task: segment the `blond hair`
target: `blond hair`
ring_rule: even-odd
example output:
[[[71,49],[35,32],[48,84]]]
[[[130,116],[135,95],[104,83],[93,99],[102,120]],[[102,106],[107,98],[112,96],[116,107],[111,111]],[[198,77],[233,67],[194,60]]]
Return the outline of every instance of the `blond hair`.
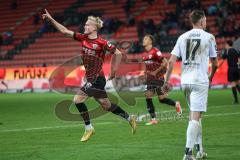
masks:
[[[89,20],[93,21],[96,25],[97,29],[101,29],[103,26],[103,21],[98,17],[92,16],[88,16],[88,20]]]

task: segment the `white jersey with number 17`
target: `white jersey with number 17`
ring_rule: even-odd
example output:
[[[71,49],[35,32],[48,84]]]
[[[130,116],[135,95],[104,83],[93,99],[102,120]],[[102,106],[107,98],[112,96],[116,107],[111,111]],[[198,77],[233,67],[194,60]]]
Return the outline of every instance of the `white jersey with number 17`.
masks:
[[[181,35],[178,39],[174,48],[171,53],[172,54],[182,58],[182,67],[181,80],[181,84],[188,84],[207,85],[209,84],[208,73],[209,56],[210,57],[217,57],[217,55],[215,37],[211,34],[201,29],[193,29]]]

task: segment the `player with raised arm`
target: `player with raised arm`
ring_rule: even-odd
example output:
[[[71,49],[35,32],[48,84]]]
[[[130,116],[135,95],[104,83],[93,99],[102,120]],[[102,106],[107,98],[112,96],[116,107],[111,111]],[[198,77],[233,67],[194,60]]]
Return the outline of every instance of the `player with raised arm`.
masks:
[[[178,39],[174,48],[171,53],[171,57],[169,61],[169,66],[166,75],[166,80],[163,89],[165,90],[169,89],[167,83],[168,83],[172,70],[177,58],[182,58],[182,65],[181,84],[188,104],[190,108],[189,121],[187,130],[186,141],[186,147],[184,156],[183,160],[195,160],[195,158],[192,154],[195,142],[197,147],[197,153],[196,158],[198,159],[207,157],[207,154],[203,151],[202,140],[202,126],[201,121],[202,113],[207,111],[207,104],[208,92],[209,86],[215,73],[217,69],[218,65],[216,46],[215,37],[211,34],[205,31],[206,27],[206,17],[203,10],[193,10],[190,15],[190,19],[193,26],[193,29],[181,35]],[[211,73],[208,75],[209,56],[211,60],[212,66]]]
[[[178,115],[181,115],[182,113],[180,102],[167,98],[167,93],[163,93],[161,89],[164,83],[164,76],[166,72],[168,62],[166,58],[163,57],[161,52],[157,48],[153,47],[153,45],[154,39],[152,35],[145,35],[143,41],[143,45],[145,49],[145,52],[143,53],[143,57],[142,57],[145,64],[145,70],[146,82],[147,86],[145,94],[147,106],[147,109],[151,117],[151,120],[145,125],[153,125],[158,123],[158,120],[156,119],[155,108],[153,104],[152,97],[153,97],[156,92],[160,103],[169,105],[175,107]]]
[[[107,96],[107,94],[104,88],[106,83],[106,80],[102,69],[102,65],[105,55],[106,51],[114,54],[115,64],[111,66],[111,72],[109,76],[109,81],[115,77],[116,71],[121,61],[122,53],[112,44],[108,41],[102,38],[98,34],[98,30],[103,27],[103,21],[99,17],[89,16],[85,24],[84,29],[84,34],[74,32],[69,30],[65,27],[53,19],[45,8],[45,12],[42,16],[42,18],[47,20],[59,31],[65,36],[81,42],[82,46],[83,64],[85,68],[86,72],[86,77],[87,81],[85,85],[80,89],[77,95],[76,94],[73,100],[85,123],[85,132],[81,139],[82,142],[86,141],[96,132],[91,124],[87,107],[84,102],[90,97],[94,97],[96,101],[100,103],[104,110],[109,111],[127,120],[132,128],[132,133],[135,134],[136,130],[136,118],[129,116],[129,114],[117,105],[110,102]]]

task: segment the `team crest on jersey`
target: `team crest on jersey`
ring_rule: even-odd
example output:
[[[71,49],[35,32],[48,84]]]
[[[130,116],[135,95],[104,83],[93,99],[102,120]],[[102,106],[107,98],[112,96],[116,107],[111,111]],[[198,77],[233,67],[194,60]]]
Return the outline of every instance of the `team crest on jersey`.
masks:
[[[107,44],[108,47],[110,48],[112,46],[111,42],[108,41]]]
[[[162,54],[159,50],[157,53],[158,56],[161,56]]]
[[[94,44],[92,45],[94,50],[96,50],[98,46],[98,44]]]

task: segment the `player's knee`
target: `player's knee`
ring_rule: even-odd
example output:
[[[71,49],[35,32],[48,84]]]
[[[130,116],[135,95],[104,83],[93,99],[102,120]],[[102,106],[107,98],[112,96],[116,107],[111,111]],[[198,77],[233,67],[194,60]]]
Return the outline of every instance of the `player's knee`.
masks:
[[[73,99],[73,102],[76,104],[85,102],[84,101],[85,99],[86,98],[78,95],[75,95]]]
[[[148,90],[145,94],[145,97],[148,98],[152,98],[154,94],[155,93],[153,93],[149,91]]]
[[[235,82],[231,82],[231,87],[236,87],[237,83]]]
[[[108,105],[102,105],[103,110],[107,111],[111,111],[111,104],[110,106]]]
[[[194,111],[195,112],[190,112],[190,120],[194,120],[199,121],[199,120],[201,117],[202,112],[198,112]]]
[[[100,103],[102,107],[105,111],[109,111],[111,108],[111,103],[109,101],[103,100],[104,101],[100,101]]]
[[[163,103],[164,103],[166,96],[164,95],[162,95],[158,97],[160,102]]]
[[[151,95],[147,95],[145,96],[147,99],[151,99],[153,97]]]

